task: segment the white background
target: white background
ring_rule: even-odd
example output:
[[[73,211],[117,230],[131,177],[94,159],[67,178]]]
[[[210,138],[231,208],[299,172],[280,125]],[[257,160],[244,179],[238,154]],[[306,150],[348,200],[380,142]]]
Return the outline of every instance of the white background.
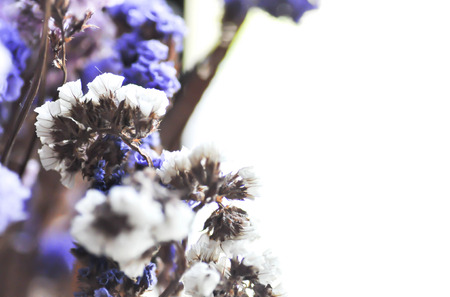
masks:
[[[359,297],[364,296],[450,296],[450,1],[380,0],[322,0],[319,9],[306,14],[300,25],[275,19],[260,11],[254,11],[241,32],[229,55],[195,113],[184,136],[184,144],[190,148],[204,141],[216,140],[226,152],[228,159],[242,165],[254,164],[264,184],[263,196],[255,203],[266,244],[280,256],[285,287],[291,297],[334,296]],[[220,18],[211,11],[220,6],[220,1],[204,0],[188,0],[191,15],[186,16],[192,31],[186,45],[188,66],[210,46],[218,29],[210,23]]]

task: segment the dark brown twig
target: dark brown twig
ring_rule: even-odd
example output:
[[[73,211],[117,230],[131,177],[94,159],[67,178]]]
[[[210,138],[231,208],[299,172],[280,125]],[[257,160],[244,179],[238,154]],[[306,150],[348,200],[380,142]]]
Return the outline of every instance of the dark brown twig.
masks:
[[[175,96],[173,107],[167,113],[163,119],[160,126],[161,132],[161,140],[164,148],[170,150],[175,150],[180,148],[180,141],[183,130],[195,108],[217,72],[219,66],[226,55],[231,44],[235,37],[238,30],[241,26],[244,18],[235,23],[224,23],[222,29],[222,35],[220,43],[205,59],[194,67],[194,69],[184,74],[180,80],[182,88]]]

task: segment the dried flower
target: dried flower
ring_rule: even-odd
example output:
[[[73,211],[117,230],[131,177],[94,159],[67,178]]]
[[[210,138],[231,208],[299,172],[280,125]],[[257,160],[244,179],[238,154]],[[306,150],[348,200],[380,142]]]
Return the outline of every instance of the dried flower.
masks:
[[[107,256],[118,262],[121,270],[130,277],[136,277],[141,274],[145,266],[149,262],[148,251],[155,247],[158,243],[173,240],[181,240],[187,236],[193,216],[191,209],[181,201],[158,196],[157,195],[165,192],[164,189],[153,181],[142,175],[134,178],[144,182],[146,186],[132,187],[129,180],[125,182],[129,185],[112,187],[108,195],[96,190],[89,190],[86,196],[75,206],[79,214],[73,221],[72,228],[72,234],[75,239],[92,254],[99,256]]]
[[[104,255],[112,258],[119,263],[121,270],[131,277],[136,277],[140,275],[148,262],[135,262],[150,248],[157,244],[151,233],[152,229],[163,221],[163,215],[159,204],[140,195],[134,188],[123,186],[117,186],[112,188],[107,197],[96,189],[88,191],[87,196],[78,203],[76,208],[80,215],[75,218],[72,225],[72,236],[90,252],[96,255]]]
[[[219,151],[215,145],[209,143],[200,146],[191,151],[184,147],[181,151],[170,152],[166,151],[163,152],[164,160],[161,167],[157,172],[163,183],[168,185],[185,193],[183,199],[200,202],[201,205],[215,201],[221,204],[224,197],[230,200],[242,200],[248,198],[254,198],[258,182],[250,168],[244,168],[235,173],[224,174],[220,168],[222,157]]]
[[[36,128],[37,134],[44,146],[39,152],[45,170],[53,169],[61,173],[63,184],[70,187],[77,172],[81,169],[84,176],[91,179],[99,173],[94,171],[101,159],[106,161],[106,171],[110,176],[124,160],[124,153],[120,145],[116,146],[115,153],[111,154],[111,147],[109,143],[120,139],[132,148],[138,150],[137,146],[133,145],[133,140],[143,138],[154,132],[158,125],[160,117],[164,115],[169,101],[163,92],[153,89],[145,89],[139,86],[131,85],[122,86],[124,77],[106,73],[95,78],[88,86],[89,91],[83,96],[80,80],[67,83],[59,88],[59,99],[54,102],[46,102],[43,106],[36,108],[37,116]]]
[[[186,293],[193,297],[210,297],[218,284],[220,280],[220,276],[219,272],[215,269],[211,267],[207,264],[202,262],[197,262],[186,272],[183,278],[183,282],[185,287],[185,293]]]

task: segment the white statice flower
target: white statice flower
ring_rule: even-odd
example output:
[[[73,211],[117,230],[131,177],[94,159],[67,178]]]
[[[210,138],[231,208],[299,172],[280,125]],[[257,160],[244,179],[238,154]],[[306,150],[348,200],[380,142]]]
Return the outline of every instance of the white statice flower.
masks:
[[[73,219],[71,232],[73,237],[92,254],[108,256],[118,262],[121,269],[130,277],[136,277],[141,275],[149,259],[140,260],[143,253],[156,244],[152,234],[152,228],[162,223],[163,217],[160,205],[154,201],[147,198],[138,193],[134,188],[126,186],[112,187],[107,199],[100,191],[94,190],[88,191],[86,196],[76,205],[76,209],[81,213]]]
[[[192,210],[185,202],[178,200],[172,200],[165,204],[164,211],[165,219],[164,217],[164,222],[155,228],[153,234],[158,241],[183,240],[189,234],[194,216],[194,212]]]
[[[230,267],[230,263],[229,259],[225,254],[221,246],[221,242],[210,239],[207,234],[202,234],[196,244],[191,245],[189,249],[186,254],[186,259],[191,266],[196,262],[201,262],[208,263],[212,267],[213,267],[219,272],[224,275],[229,275],[228,271]]]
[[[211,240],[207,234],[202,234],[198,240],[195,244],[191,245],[190,249],[187,251],[186,258],[188,263],[197,262],[207,262],[205,263],[214,262],[218,262],[220,258],[221,252],[220,242],[213,240]]]
[[[280,279],[281,271],[279,262],[278,258],[274,256],[272,252],[267,250],[261,254],[259,253],[249,253],[245,256],[243,260],[243,264],[250,266],[254,266],[258,271],[258,279],[261,283],[265,285],[269,285],[269,284],[273,287],[280,285]]]
[[[186,171],[191,169],[191,163],[189,159],[190,151],[187,147],[182,147],[181,151],[174,151],[172,152],[164,150],[163,152],[164,160],[160,169],[157,170],[157,173],[160,177],[163,183],[167,184],[176,176],[181,172]]]
[[[260,244],[259,240],[261,237],[260,233],[254,221],[244,221],[243,226],[242,224],[243,229],[237,237],[223,241],[221,244],[222,249],[227,256],[227,257],[232,258],[244,255],[251,253],[259,248]]]
[[[214,142],[207,142],[196,147],[191,153],[189,157],[190,160],[193,165],[200,163],[202,159],[208,159],[210,162],[217,163],[221,162],[223,158],[219,148]]]
[[[36,133],[44,146],[39,153],[45,170],[56,170],[61,174],[63,185],[68,186],[73,185],[73,178],[77,172],[83,170],[83,177],[93,180],[95,174],[90,168],[102,158],[102,152],[109,151],[107,142],[101,143],[105,133],[120,138],[126,143],[130,143],[135,139],[144,138],[155,131],[160,121],[160,117],[164,115],[169,102],[164,92],[153,89],[146,89],[136,85],[121,86],[125,77],[109,73],[105,73],[96,77],[92,82],[87,85],[89,90],[85,96],[83,93],[80,80],[69,82],[58,88],[59,98],[54,102],[47,102],[34,110],[37,112]],[[109,172],[123,161],[114,160],[106,163],[105,171]],[[119,103],[125,99],[124,105],[118,113]],[[91,146],[96,148],[90,151]]]
[[[185,294],[189,295],[193,297],[212,297],[214,289],[216,288],[220,281],[220,274],[215,268],[211,267],[207,264],[202,262],[197,262],[185,273],[182,279],[185,289]]]
[[[169,103],[168,99],[164,92],[159,90],[153,89],[148,89],[132,84],[124,86],[117,90],[116,95],[119,101],[125,100],[130,107],[135,108],[139,108],[143,114],[148,117],[153,113],[160,117],[164,115],[167,107]]]
[[[240,169],[237,173],[242,179],[246,188],[246,192],[249,196],[250,197],[255,197],[259,196],[260,182],[252,167],[245,167]]]
[[[87,86],[89,90],[85,97],[85,100],[92,100],[93,104],[95,105],[99,104],[99,99],[105,97],[115,99],[115,93],[118,89],[122,87],[122,82],[123,84],[124,77],[110,73],[103,73],[95,78],[92,82],[88,83]]]
[[[83,93],[81,84],[81,80],[77,80],[77,81],[68,82],[66,83],[62,86],[58,88],[59,94],[59,99],[61,99],[56,102],[60,102],[61,106],[63,106],[68,109],[69,109],[73,106],[78,102],[82,102],[83,100]]]
[[[44,144],[41,149],[37,150],[40,157],[41,163],[45,170],[54,170],[60,173],[61,177],[61,183],[65,186],[69,188],[73,187],[75,180],[76,173],[67,171],[67,167],[64,162],[65,161],[60,159],[57,153],[54,149],[52,144]]]
[[[43,144],[50,144],[54,142],[52,134],[54,130],[55,122],[55,117],[62,115],[67,115],[68,110],[65,106],[61,106],[60,99],[54,102],[48,101],[41,106],[35,109],[35,111],[37,114],[36,122],[35,123],[37,136],[38,136]]]

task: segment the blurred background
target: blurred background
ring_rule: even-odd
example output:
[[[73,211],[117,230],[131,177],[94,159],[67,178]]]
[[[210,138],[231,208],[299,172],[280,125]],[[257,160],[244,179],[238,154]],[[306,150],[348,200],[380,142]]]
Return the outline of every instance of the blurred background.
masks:
[[[450,17],[450,3],[445,0],[418,1],[414,0],[374,1],[348,0],[320,0],[319,9],[306,13],[299,24],[270,16],[255,8],[246,20],[219,70],[195,111],[184,133],[182,144],[191,148],[205,141],[217,141],[226,153],[229,161],[243,165],[254,165],[263,182],[262,196],[254,205],[267,246],[280,256],[285,287],[290,296],[449,296],[450,262],[450,88]],[[185,45],[184,66],[190,68],[217,43],[220,26],[222,0],[187,0],[184,5],[187,24],[190,29]]]

